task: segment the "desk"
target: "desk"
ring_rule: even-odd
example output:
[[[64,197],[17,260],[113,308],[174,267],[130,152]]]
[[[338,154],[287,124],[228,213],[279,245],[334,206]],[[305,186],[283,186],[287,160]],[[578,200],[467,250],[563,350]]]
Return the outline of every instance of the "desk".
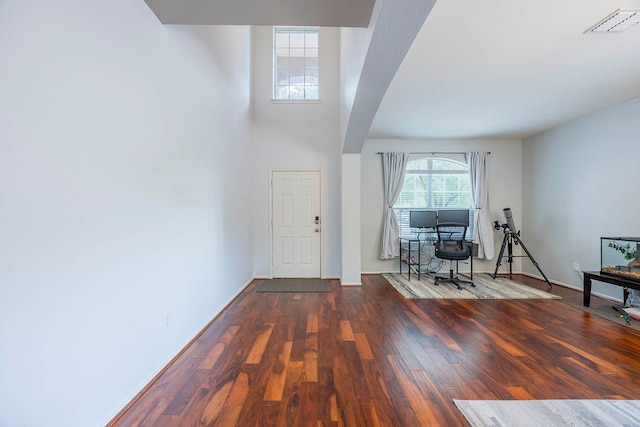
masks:
[[[408,280],[410,280],[411,270],[415,266],[419,281],[420,280],[421,272],[420,265],[421,267],[421,251],[422,243],[426,241],[418,238],[410,238],[400,237],[400,246],[399,261],[400,259],[399,271],[402,276],[402,265],[406,263],[407,267]]]
[[[433,261],[438,260],[437,268],[432,271],[427,271],[435,274],[441,267],[443,260],[432,255],[433,247],[436,240],[435,237],[426,234],[425,237],[399,237],[400,246],[399,261],[399,273],[403,275],[403,264],[407,266],[407,279],[411,281],[411,270],[414,269],[414,274],[417,274],[419,280],[421,279],[422,267],[429,269],[434,268]],[[478,244],[468,240],[472,253],[469,258],[470,268],[470,279],[473,280],[473,257],[478,255]],[[431,249],[430,253],[423,253],[423,249],[426,244]],[[458,274],[458,264],[456,261],[456,274]]]
[[[630,289],[640,290],[640,282],[627,279],[613,275],[603,274],[599,271],[584,271],[583,274],[583,305],[588,308],[590,304],[592,280],[603,282],[626,288],[632,288]],[[629,292],[625,289],[624,292],[624,301],[626,301]]]

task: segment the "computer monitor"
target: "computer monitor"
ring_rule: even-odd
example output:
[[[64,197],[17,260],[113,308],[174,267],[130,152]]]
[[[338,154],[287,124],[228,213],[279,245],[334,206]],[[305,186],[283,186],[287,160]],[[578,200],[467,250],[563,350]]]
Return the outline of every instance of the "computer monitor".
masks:
[[[470,214],[468,209],[464,210],[456,209],[446,209],[444,210],[438,210],[437,222],[438,224],[445,223],[459,223],[464,225],[469,226],[469,214]]]
[[[424,210],[422,211],[410,211],[410,219],[409,224],[411,228],[435,228],[437,224],[437,211],[430,211]]]

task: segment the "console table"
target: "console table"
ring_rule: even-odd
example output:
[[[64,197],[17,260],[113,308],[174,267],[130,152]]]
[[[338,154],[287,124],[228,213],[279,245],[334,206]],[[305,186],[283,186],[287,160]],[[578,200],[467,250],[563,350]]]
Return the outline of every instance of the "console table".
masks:
[[[592,280],[594,280],[611,284],[625,288],[629,288],[637,290],[640,290],[640,282],[635,281],[612,275],[603,274],[599,271],[584,271],[583,274],[583,305],[588,308],[590,304]],[[625,289],[624,291],[623,304],[626,300],[629,292]]]

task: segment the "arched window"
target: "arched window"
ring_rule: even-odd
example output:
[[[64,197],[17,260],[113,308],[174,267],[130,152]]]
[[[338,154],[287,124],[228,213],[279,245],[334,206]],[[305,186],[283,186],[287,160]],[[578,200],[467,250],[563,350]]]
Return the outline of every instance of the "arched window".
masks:
[[[471,194],[471,188],[468,164],[444,158],[418,158],[407,163],[404,183],[400,194],[394,206],[394,210],[398,219],[401,236],[410,235],[412,231],[409,227],[409,212],[413,210],[465,209],[470,209],[470,225],[467,235],[473,237],[473,224],[474,212]]]

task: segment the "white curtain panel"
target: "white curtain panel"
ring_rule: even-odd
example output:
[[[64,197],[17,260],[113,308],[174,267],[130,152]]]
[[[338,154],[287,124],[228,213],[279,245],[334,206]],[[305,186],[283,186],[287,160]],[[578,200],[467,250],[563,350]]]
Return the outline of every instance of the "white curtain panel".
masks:
[[[410,154],[408,153],[382,153],[385,206],[383,220],[383,228],[380,259],[392,259],[399,256],[399,229],[397,219],[393,207],[401,191],[404,182],[405,170]]]
[[[483,259],[492,260],[495,254],[494,232],[490,214],[488,183],[488,153],[468,152],[466,155],[466,160],[469,168],[473,202],[476,208],[475,221],[474,241],[478,243],[478,258]]]

